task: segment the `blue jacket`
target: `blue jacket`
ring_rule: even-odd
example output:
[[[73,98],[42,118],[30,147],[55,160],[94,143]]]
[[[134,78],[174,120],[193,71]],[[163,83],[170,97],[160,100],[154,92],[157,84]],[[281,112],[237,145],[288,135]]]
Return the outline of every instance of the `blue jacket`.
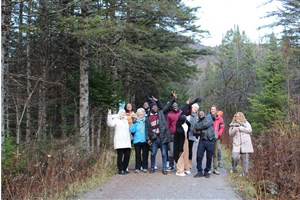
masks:
[[[146,119],[144,118],[142,119],[138,118],[135,123],[132,124],[130,128],[130,132],[133,134],[134,142],[133,142],[134,144],[141,143],[145,143],[146,141]]]

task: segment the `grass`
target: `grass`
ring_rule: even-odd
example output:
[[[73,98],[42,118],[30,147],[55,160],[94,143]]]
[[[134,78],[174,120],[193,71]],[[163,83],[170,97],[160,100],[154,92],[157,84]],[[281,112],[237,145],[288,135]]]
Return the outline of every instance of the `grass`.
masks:
[[[247,177],[243,177],[239,175],[242,173],[242,169],[241,164],[240,162],[237,168],[238,172],[239,173],[229,173],[227,177],[227,181],[237,194],[238,194],[244,199],[255,199],[255,198],[257,195],[256,190],[254,186],[254,183]],[[222,153],[223,165],[225,169],[229,172],[231,168],[231,150],[229,150],[224,144],[222,147]]]
[[[92,171],[89,177],[87,177],[83,180],[79,180],[67,186],[67,188],[61,192],[55,193],[53,194],[49,197],[46,199],[77,199],[82,195],[87,192],[105,183],[110,177],[116,173],[116,155],[114,151],[108,151],[104,156],[100,158],[90,170]]]

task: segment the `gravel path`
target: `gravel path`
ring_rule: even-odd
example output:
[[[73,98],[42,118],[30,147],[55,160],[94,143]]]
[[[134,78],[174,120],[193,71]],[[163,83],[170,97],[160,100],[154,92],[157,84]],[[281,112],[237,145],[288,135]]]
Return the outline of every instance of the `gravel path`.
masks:
[[[169,172],[169,175],[163,175],[160,168],[161,167],[161,157],[160,150],[158,150],[157,159],[159,164],[159,168],[154,174],[146,173],[133,173],[134,166],[128,167],[131,173],[127,175],[115,175],[110,178],[106,184],[102,185],[83,195],[80,199],[231,199],[242,199],[232,189],[226,181],[226,177],[227,173],[225,169],[220,169],[220,175],[216,175],[212,174],[210,178],[200,177],[202,178],[194,178],[193,175],[197,173],[196,167],[195,155],[193,159],[193,163],[192,174],[184,177],[179,177],[175,175],[175,171]],[[196,152],[195,145],[193,151]]]

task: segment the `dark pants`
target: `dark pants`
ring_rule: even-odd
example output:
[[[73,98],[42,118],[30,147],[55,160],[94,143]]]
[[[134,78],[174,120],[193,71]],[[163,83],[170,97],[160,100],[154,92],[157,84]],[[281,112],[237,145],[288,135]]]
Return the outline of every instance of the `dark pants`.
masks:
[[[124,148],[120,149],[117,149],[117,165],[119,172],[122,171],[126,171],[127,168],[129,163],[131,149],[129,148]]]
[[[136,161],[135,168],[140,170],[142,166],[144,170],[148,168],[148,159],[149,151],[148,144],[146,143],[136,143],[138,144],[134,144],[135,150],[135,155]]]
[[[215,142],[213,141],[203,140],[199,140],[197,152],[197,168],[198,172],[202,172],[203,170],[202,165],[202,161],[204,156],[204,152],[206,152],[206,169],[205,167],[204,171],[207,172],[211,170],[212,159],[214,150]]]
[[[189,140],[189,160],[192,160],[192,156],[193,148],[194,141],[193,140]]]

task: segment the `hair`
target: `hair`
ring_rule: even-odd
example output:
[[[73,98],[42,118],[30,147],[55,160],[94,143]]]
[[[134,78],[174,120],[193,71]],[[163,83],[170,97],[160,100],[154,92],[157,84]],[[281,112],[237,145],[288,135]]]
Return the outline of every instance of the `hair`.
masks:
[[[236,116],[238,113],[241,117],[241,122],[246,122],[247,121],[244,114],[241,112],[237,112],[234,116],[232,120],[232,124],[233,123],[236,121]]]
[[[217,111],[218,109],[218,108],[214,103],[211,107],[211,108],[214,107],[215,107]]]
[[[196,103],[194,103],[194,105],[193,103],[191,107],[195,107],[195,108],[199,109],[199,105]]]
[[[133,107],[132,103],[128,102],[129,103],[126,103],[124,108],[126,113],[130,112],[129,111],[128,109],[127,111],[127,105],[130,104],[131,104],[132,108],[131,112],[132,111],[133,113]]]
[[[221,117],[223,116],[223,111],[219,110],[218,112],[217,110],[217,114]]]
[[[138,108],[136,112],[137,116],[140,112],[144,113],[145,116],[146,114],[144,108]]]

